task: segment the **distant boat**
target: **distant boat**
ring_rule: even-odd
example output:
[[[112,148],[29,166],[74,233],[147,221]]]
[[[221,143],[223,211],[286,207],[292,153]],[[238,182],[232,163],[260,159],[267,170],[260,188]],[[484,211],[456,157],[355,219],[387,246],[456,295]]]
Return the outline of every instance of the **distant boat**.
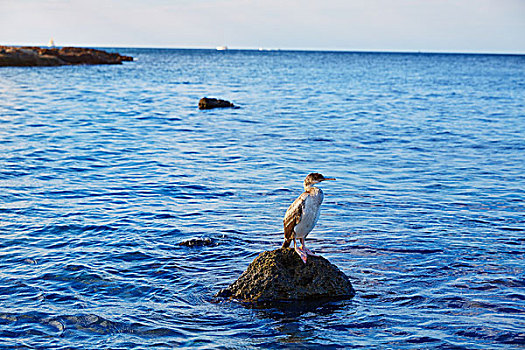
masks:
[[[217,45],[216,50],[220,51],[224,51],[229,49],[228,48],[227,46],[218,46]]]
[[[52,37],[49,41],[47,46],[51,48],[54,48],[55,47],[55,43]]]

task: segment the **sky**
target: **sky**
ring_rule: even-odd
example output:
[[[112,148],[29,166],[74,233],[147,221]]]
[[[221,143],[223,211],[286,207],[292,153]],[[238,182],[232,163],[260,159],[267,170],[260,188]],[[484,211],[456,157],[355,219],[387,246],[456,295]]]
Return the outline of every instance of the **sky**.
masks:
[[[58,46],[208,48],[225,45],[231,48],[303,49],[313,50],[454,52],[525,53],[525,0],[0,0],[0,45],[46,45],[52,37]]]

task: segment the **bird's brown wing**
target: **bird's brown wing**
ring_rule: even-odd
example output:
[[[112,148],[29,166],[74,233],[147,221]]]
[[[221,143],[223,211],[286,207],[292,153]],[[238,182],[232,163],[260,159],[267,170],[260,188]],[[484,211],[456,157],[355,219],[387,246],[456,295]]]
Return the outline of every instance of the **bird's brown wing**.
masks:
[[[297,224],[301,221],[305,202],[308,195],[308,193],[304,192],[292,203],[286,212],[284,219],[283,218],[285,240],[288,241],[292,239],[294,235],[294,229]]]

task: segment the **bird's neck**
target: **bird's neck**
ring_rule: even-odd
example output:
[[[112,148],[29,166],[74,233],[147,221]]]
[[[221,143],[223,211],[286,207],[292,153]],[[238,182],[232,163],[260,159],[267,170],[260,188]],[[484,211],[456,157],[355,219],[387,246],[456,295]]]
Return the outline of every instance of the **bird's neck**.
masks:
[[[307,192],[312,188],[315,186],[312,184],[304,184],[304,191]]]

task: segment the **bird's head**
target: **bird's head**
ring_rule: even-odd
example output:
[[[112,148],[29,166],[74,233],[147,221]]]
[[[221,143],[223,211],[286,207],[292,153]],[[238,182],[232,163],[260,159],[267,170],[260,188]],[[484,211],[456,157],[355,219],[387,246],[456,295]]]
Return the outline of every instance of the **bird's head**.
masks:
[[[337,180],[334,178],[327,178],[322,175],[323,174],[317,173],[311,173],[305,178],[304,183],[304,187],[305,189],[315,184],[319,183],[323,181],[330,180]]]

